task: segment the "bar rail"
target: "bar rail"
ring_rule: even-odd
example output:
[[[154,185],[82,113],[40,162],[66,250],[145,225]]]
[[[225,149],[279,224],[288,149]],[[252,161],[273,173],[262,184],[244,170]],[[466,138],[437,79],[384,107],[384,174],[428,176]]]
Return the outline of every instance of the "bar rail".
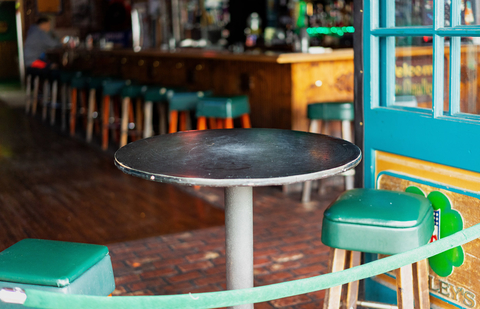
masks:
[[[460,245],[467,243],[480,237],[480,224],[475,225],[444,238],[416,249],[365,264],[345,270],[304,279],[246,289],[205,293],[158,296],[125,296],[111,297],[68,295],[29,289],[25,290],[27,297],[23,305],[27,307],[36,308],[104,308],[108,309],[137,308],[216,308],[251,303],[258,303],[317,291],[378,275],[430,257]]]

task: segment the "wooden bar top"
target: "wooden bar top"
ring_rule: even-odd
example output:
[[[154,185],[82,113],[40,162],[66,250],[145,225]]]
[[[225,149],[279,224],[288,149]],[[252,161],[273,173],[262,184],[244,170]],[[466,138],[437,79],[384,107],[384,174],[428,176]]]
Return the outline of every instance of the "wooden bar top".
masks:
[[[294,53],[254,52],[233,53],[228,51],[184,48],[173,51],[165,51],[154,49],[135,52],[131,49],[102,50],[98,49],[83,49],[57,50],[49,54],[54,62],[62,63],[65,69],[84,71],[92,75],[108,76],[125,79],[130,79],[140,84],[168,87],[179,87],[194,91],[211,90],[214,95],[227,96],[248,95],[251,109],[252,127],[303,130],[308,130],[307,107],[308,103],[325,102],[353,102],[353,49],[335,50],[321,54]]]
[[[164,51],[156,49],[149,49],[136,52],[130,49],[101,50],[97,49],[89,50],[79,50],[79,52],[104,53],[111,53],[120,56],[138,56],[176,58],[208,59],[240,61],[257,62],[263,62],[283,64],[309,62],[335,61],[340,60],[353,60],[353,49],[341,49],[319,54],[299,53],[257,52],[252,52],[234,53],[226,51],[195,49],[178,49],[174,51]]]

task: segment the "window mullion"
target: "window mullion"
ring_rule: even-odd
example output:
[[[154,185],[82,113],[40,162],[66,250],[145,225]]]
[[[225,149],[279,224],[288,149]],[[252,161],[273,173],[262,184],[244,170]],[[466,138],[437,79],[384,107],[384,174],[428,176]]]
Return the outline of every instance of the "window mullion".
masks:
[[[445,56],[444,37],[437,34],[436,30],[444,27],[444,0],[437,0],[433,2],[434,4],[434,15],[433,24],[435,33],[433,37],[433,85],[433,89],[432,93],[433,97],[433,116],[438,117],[443,116],[444,92],[444,58]]]
[[[371,108],[379,107],[380,103],[380,86],[379,88],[380,82],[380,65],[379,61],[380,57],[380,49],[379,38],[370,35],[372,29],[378,29],[380,21],[379,6],[379,2],[382,0],[375,0],[377,1],[365,2],[364,3],[366,9],[365,13],[370,14],[364,17],[367,19],[365,20],[370,20],[370,24],[365,24],[369,26],[368,32],[365,36],[369,38],[369,50],[370,54],[369,61],[370,72],[369,76],[370,80],[370,102],[364,104],[369,104]],[[368,65],[368,61],[367,63],[364,65]],[[370,17],[369,19],[366,17]]]
[[[461,37],[450,37],[450,71],[449,82],[449,114],[452,115],[458,114],[460,111],[460,89],[461,67]],[[451,6],[450,21],[452,27],[460,26],[461,22],[460,1],[452,1]]]
[[[386,49],[385,57],[386,65],[386,73],[385,84],[386,96],[385,100],[386,106],[392,106],[395,102],[395,65],[396,61],[395,50],[395,37],[386,37],[385,47]],[[395,27],[395,1],[386,1],[385,5],[386,21],[386,27],[388,28]]]

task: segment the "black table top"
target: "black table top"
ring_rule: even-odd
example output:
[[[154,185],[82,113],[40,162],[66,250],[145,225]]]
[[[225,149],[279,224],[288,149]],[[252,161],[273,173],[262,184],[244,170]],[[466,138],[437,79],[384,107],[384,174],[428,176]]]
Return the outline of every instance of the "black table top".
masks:
[[[297,131],[270,129],[224,129],[218,130],[188,131],[156,136],[131,143],[119,149],[115,154],[115,165],[125,173],[154,181],[187,185],[214,186],[218,187],[282,185],[327,177],[337,174],[355,167],[361,161],[361,152],[358,147],[344,140],[324,135]]]

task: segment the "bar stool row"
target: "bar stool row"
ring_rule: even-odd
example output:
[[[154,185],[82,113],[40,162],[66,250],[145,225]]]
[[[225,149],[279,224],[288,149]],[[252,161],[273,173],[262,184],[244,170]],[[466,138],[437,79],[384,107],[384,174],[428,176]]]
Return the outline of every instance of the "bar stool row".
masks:
[[[74,136],[78,127],[77,120],[82,117],[87,142],[92,142],[94,127],[100,136],[102,149],[106,150],[109,145],[109,135],[113,134],[119,147],[127,144],[130,135],[131,140],[149,137],[156,134],[172,133],[191,129],[190,114],[195,114],[197,122],[197,129],[233,128],[233,119],[238,117],[243,128],[251,128],[249,114],[250,110],[248,96],[214,97],[211,91],[188,91],[184,88],[164,87],[156,85],[141,85],[128,80],[108,77],[92,76],[83,73],[57,70],[29,69],[27,73],[27,97],[26,112],[36,114],[40,81],[43,81],[42,120],[46,121],[48,109],[50,107],[50,124],[55,125],[56,109],[61,108],[61,128],[66,131],[68,114],[70,135]],[[307,115],[310,120],[309,132],[331,134],[330,123],[340,120],[342,129],[341,137],[353,143],[351,124],[354,118],[353,102],[333,103],[314,103],[308,105]],[[305,182],[301,202],[310,202],[312,182]],[[352,189],[354,170],[344,173],[346,190]],[[59,84],[61,88],[61,103],[57,105],[57,95]],[[154,118],[158,121],[158,131],[153,128]],[[154,117],[154,106],[157,106],[158,117]],[[70,97],[70,104],[67,104],[67,97]],[[320,183],[319,190],[325,189]],[[96,103],[101,97],[101,104]]]
[[[57,108],[61,110],[60,116],[61,130],[67,130],[67,117],[69,133],[73,136],[77,133],[79,119],[81,119],[85,130],[86,141],[91,142],[95,130],[100,135],[102,148],[106,150],[109,145],[109,133],[115,137],[120,147],[126,144],[130,136],[132,140],[149,137],[156,133],[160,134],[169,133],[191,129],[190,113],[195,115],[197,129],[218,128],[233,128],[233,118],[239,118],[241,126],[246,129],[251,127],[249,115],[250,108],[247,96],[213,96],[212,91],[189,91],[183,88],[165,87],[157,85],[146,85],[138,84],[133,81],[109,77],[93,76],[80,72],[73,72],[57,70],[37,69],[28,68],[27,73],[27,90],[26,113],[36,114],[39,103],[39,94],[40,84],[43,84],[43,93],[41,97],[42,113],[42,120],[46,121],[50,109],[50,124],[55,125]],[[61,89],[61,97],[59,104],[57,100],[59,85]],[[158,118],[154,114],[154,105],[158,106]],[[158,131],[154,130],[154,119],[158,121]],[[167,107],[169,111],[167,116]]]

